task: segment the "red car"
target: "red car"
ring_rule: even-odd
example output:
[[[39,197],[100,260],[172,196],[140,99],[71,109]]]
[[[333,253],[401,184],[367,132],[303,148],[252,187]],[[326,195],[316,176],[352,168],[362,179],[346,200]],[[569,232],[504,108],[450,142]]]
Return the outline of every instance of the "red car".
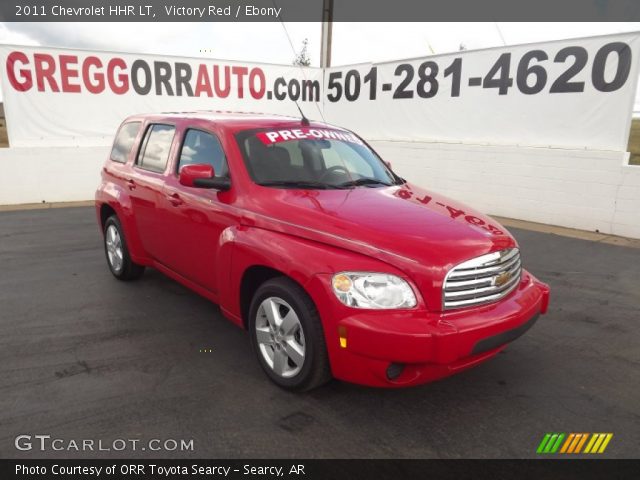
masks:
[[[260,366],[277,385],[291,390],[309,390],[333,378],[361,384],[388,387],[416,385],[460,372],[493,356],[530,327],[547,309],[550,289],[521,267],[520,251],[512,235],[492,219],[464,205],[411,184],[400,177],[358,135],[335,126],[288,117],[206,112],[130,116],[120,127],[96,194],[96,213],[103,233],[108,267],[119,280],[137,279],[148,265],[218,304],[226,317],[249,332]]]

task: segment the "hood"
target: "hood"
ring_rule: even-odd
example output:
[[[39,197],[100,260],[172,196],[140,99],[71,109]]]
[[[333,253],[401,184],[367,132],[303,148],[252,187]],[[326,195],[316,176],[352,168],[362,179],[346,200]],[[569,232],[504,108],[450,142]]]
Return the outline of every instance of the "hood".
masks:
[[[431,290],[439,299],[441,285],[448,270],[459,263],[490,252],[516,246],[514,238],[497,222],[467,206],[443,196],[408,184],[398,186],[369,188],[365,187],[341,190],[308,190],[261,188],[259,200],[249,208],[259,214],[251,223],[259,223],[261,227],[274,229],[378,258],[407,273],[422,291]],[[277,219],[272,212],[278,212]]]

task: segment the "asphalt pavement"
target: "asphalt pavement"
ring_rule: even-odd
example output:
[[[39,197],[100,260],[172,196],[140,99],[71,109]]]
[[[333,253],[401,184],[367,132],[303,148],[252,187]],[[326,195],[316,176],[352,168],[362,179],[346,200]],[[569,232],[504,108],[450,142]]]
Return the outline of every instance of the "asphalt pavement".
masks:
[[[553,287],[550,310],[529,332],[488,363],[453,377],[415,388],[395,390],[365,388],[336,381],[307,395],[284,392],[267,380],[253,355],[246,333],[221,317],[216,306],[150,268],[138,282],[125,283],[115,280],[108,271],[92,207],[0,212],[0,458],[110,458],[114,457],[255,458],[532,458],[545,432],[610,432],[615,434],[602,458],[638,458],[640,437],[640,250],[511,228],[520,243],[525,267]],[[101,440],[110,447],[115,439],[164,440],[193,440],[193,451],[110,450],[85,453],[67,449],[70,441]],[[59,451],[19,450],[13,445],[17,435],[49,435],[62,440]]]

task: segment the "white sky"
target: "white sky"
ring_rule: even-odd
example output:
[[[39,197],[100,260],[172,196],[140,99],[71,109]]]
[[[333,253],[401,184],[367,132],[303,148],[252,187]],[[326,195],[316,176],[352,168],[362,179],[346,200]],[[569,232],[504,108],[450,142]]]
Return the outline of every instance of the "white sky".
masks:
[[[244,23],[0,23],[0,44],[18,44],[174,55],[290,64],[295,56],[284,29],[280,22]],[[468,49],[633,31],[640,31],[640,22],[600,23],[503,23],[489,22],[459,23],[335,23],[333,27],[332,65],[390,60],[457,51],[462,43]],[[295,50],[300,50],[303,39],[308,38],[309,44],[308,52],[313,66],[318,66],[320,53],[320,23],[291,23],[285,24]]]

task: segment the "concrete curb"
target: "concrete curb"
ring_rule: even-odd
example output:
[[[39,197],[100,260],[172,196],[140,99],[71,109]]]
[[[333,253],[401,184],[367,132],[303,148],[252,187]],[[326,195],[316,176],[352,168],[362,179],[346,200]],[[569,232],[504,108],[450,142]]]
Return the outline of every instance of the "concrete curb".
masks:
[[[640,248],[640,239],[636,239],[612,235],[569,228],[526,221],[496,216],[491,216],[504,226],[545,233],[584,240],[609,244],[633,248]]]
[[[42,209],[61,208],[69,208],[93,206],[95,201],[76,201],[74,202],[64,202],[42,203],[17,204],[15,205],[0,205],[0,212],[9,211],[34,210]]]

